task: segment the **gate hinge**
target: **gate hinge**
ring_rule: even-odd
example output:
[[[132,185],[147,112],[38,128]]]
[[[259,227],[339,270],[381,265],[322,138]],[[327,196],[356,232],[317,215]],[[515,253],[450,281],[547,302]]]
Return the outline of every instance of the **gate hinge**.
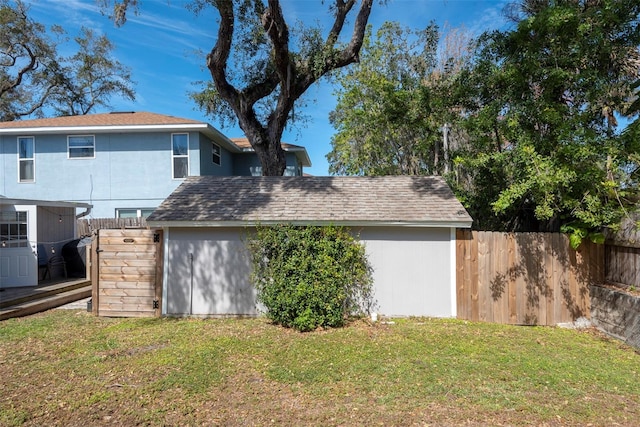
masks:
[[[159,309],[159,300],[153,300],[153,309]]]
[[[160,241],[160,237],[159,233],[154,233],[153,238],[153,242],[155,243],[159,243]]]

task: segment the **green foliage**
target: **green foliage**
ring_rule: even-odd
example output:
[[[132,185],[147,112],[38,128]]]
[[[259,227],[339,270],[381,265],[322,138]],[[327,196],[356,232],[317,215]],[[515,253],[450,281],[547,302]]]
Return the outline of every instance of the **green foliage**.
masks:
[[[453,118],[447,114],[448,86],[446,73],[459,58],[438,59],[439,29],[433,22],[422,30],[416,31],[406,28],[395,22],[387,22],[373,35],[369,26],[364,40],[359,62],[340,74],[337,80],[340,86],[336,93],[338,100],[337,108],[330,114],[330,119],[337,132],[332,139],[332,151],[327,155],[331,173],[353,175],[427,174],[442,172],[446,147],[439,147],[442,143],[442,126]]]
[[[366,258],[364,247],[344,228],[330,226],[326,227],[284,225],[271,227],[259,227],[248,243],[253,267],[252,280],[257,290],[257,300],[267,308],[267,316],[276,323],[302,331],[310,331],[320,327],[341,327],[348,315],[368,313],[372,303],[372,286],[371,269]]]
[[[97,106],[109,107],[108,101],[113,95],[133,100],[134,96],[129,70],[112,57],[113,45],[105,36],[98,36],[90,29],[82,28],[81,34],[74,39],[79,49],[72,57],[65,57],[59,54],[58,48],[66,39],[64,30],[56,25],[49,29],[28,17],[28,7],[19,1],[0,0],[0,121],[10,121],[33,115],[42,116],[52,113],[57,115],[86,114]]]
[[[575,222],[568,224],[564,224],[560,229],[561,232],[568,234],[571,246],[573,249],[577,249],[585,238],[587,238],[593,242],[599,244],[603,244],[605,241],[605,237],[603,233],[597,230],[591,229],[584,223]]]
[[[521,13],[515,17],[517,25],[511,31],[484,33],[477,42],[479,47],[473,65],[458,77],[458,102],[465,110],[464,126],[468,137],[467,143],[459,147],[456,159],[458,177],[454,190],[464,201],[478,228],[500,230],[533,230],[556,231],[564,224],[580,223],[588,230],[617,224],[622,216],[633,209],[638,199],[637,175],[639,146],[631,131],[620,135],[616,116],[627,112],[640,72],[638,68],[640,37],[640,4],[636,1],[601,1],[521,2]]]

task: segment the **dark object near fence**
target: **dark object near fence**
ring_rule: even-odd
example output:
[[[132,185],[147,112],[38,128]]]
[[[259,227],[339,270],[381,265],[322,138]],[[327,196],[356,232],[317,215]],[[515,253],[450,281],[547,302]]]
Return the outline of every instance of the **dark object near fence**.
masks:
[[[71,241],[64,245],[62,249],[62,255],[66,263],[67,273],[69,277],[86,277],[86,246],[90,245],[92,239],[87,237],[88,238],[76,239]]]

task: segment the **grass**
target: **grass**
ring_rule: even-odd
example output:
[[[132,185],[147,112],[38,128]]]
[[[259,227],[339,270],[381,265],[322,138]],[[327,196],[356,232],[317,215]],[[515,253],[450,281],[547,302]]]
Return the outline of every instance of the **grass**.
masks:
[[[578,331],[544,327],[518,327],[438,319],[403,319],[391,324],[356,322],[345,328],[302,334],[271,325],[266,320],[126,319],[95,318],[83,311],[55,310],[26,318],[3,321],[0,325],[0,426],[27,425],[329,425],[636,425],[640,424],[640,355],[625,345],[592,331]]]

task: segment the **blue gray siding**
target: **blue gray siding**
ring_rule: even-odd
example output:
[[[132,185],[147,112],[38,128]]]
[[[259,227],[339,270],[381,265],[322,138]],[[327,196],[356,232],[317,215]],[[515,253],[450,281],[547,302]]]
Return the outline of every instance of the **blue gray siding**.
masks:
[[[214,164],[213,159],[212,146],[213,142],[204,135],[200,135],[199,142],[200,162],[200,175],[225,176],[233,175],[233,154],[220,145],[221,157],[220,165]]]
[[[171,137],[170,133],[135,133],[131,134],[95,134],[95,158],[81,159],[67,159],[67,134],[35,136],[35,183],[19,183],[17,173],[16,136],[2,136],[4,177],[2,192],[6,197],[19,197],[33,199],[76,201],[94,204],[93,216],[110,217],[114,215],[113,207],[126,207],[132,204],[136,207],[155,207],[183,181],[172,179]],[[190,133],[190,172],[198,174],[200,167],[192,158],[198,158],[198,145],[191,143],[198,133]]]
[[[258,176],[262,175],[260,162],[256,154],[252,152],[246,152],[241,154],[237,154],[234,159],[233,172],[233,176]],[[285,153],[286,159],[287,169],[284,174],[287,176],[297,176],[301,175],[300,171],[301,169],[297,158],[295,154],[290,152]]]
[[[92,217],[114,217],[117,209],[142,209],[155,208],[180,185],[183,179],[173,179],[172,162],[172,132],[95,133],[95,158],[68,159],[67,136],[72,135],[88,135],[93,133],[80,132],[40,135],[25,134],[0,136],[0,195],[16,198],[83,202],[93,204]],[[212,160],[212,141],[200,132],[173,132],[189,134],[189,176],[208,175],[223,176],[260,174],[260,163],[254,152],[233,153],[221,146],[221,165],[215,165]],[[18,183],[17,136],[33,136],[35,141],[35,183]],[[299,174],[301,169],[294,153],[286,153],[288,175]]]

